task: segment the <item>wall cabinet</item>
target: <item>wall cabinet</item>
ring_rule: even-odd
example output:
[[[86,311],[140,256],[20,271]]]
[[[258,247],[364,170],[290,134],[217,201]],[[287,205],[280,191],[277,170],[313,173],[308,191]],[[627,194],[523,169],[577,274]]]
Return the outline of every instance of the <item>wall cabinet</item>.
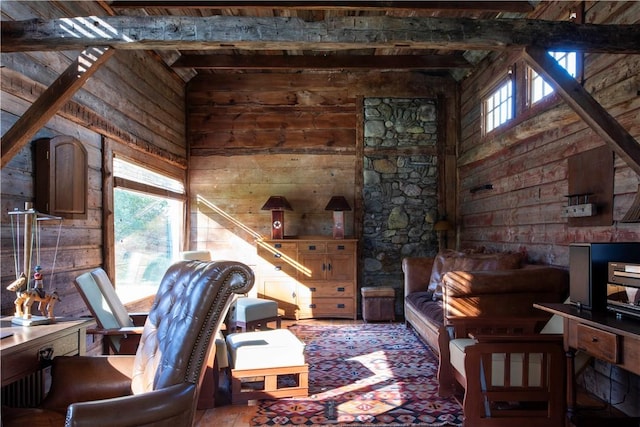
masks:
[[[329,238],[303,238],[287,240],[263,240],[258,242],[258,254],[265,262],[258,275],[258,297],[276,300],[285,317],[298,319],[323,317],[350,318],[356,319],[357,315],[356,305],[357,295],[357,241],[352,239],[336,240]]]
[[[88,159],[86,150],[81,142],[71,136],[59,136],[52,138],[45,138],[34,141],[35,202],[34,206],[37,211],[48,214],[70,219],[86,219],[87,215],[88,169]]]

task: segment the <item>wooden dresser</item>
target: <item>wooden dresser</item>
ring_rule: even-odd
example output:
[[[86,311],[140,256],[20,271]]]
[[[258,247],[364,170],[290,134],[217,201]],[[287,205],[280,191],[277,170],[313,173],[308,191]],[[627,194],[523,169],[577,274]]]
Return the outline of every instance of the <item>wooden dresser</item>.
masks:
[[[285,317],[298,319],[328,317],[357,319],[356,303],[357,299],[357,239],[335,239],[327,237],[310,237],[304,238],[273,240],[261,240],[257,242],[257,253],[264,262],[258,270],[258,297],[276,300]]]
[[[562,317],[564,325],[564,342],[567,358],[567,415],[569,420],[581,419],[576,402],[577,395],[574,374],[574,362],[575,352],[579,350],[596,358],[618,366],[623,369],[640,376],[640,320],[623,316],[619,316],[612,312],[596,312],[580,309],[573,305],[545,303],[535,305],[537,308]],[[618,419],[610,421],[621,427],[626,424],[627,420]],[[627,419],[633,425],[637,425],[637,418]],[[570,425],[583,425],[577,422]]]

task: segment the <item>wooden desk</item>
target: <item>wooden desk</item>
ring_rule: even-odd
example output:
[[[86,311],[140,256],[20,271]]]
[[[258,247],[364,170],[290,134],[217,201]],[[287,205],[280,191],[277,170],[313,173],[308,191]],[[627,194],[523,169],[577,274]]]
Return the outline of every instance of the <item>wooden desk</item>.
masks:
[[[57,318],[55,323],[45,325],[29,326],[18,326],[11,323],[12,317],[1,317],[0,322],[0,331],[3,336],[8,335],[0,340],[0,358],[1,386],[4,387],[37,373],[47,366],[53,357],[64,355],[81,355],[86,353],[86,328],[93,323],[92,319],[64,318]]]
[[[618,316],[612,312],[594,312],[578,308],[572,305],[562,304],[543,303],[533,305],[537,308],[562,317],[564,322],[564,345],[567,357],[567,415],[571,421],[576,413],[576,388],[574,374],[575,352],[579,350],[597,358],[618,366],[637,375],[640,375],[640,319],[631,318],[627,316]]]

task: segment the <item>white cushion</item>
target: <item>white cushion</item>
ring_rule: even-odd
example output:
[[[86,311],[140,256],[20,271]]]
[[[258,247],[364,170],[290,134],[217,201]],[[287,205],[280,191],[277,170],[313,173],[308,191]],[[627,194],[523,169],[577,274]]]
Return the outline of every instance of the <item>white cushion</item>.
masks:
[[[492,353],[491,381],[491,385],[496,386],[504,386],[505,371],[509,369],[510,375],[510,386],[522,386],[523,378],[523,368],[524,354],[520,353],[512,353],[510,356],[510,364],[506,367],[506,357],[505,353]],[[468,338],[458,338],[450,341],[449,345],[450,353],[450,361],[453,368],[465,377],[466,375],[464,364],[465,358],[465,348],[476,343],[475,340]],[[541,368],[542,358],[542,353],[529,353],[529,382],[528,386],[540,386],[542,372]]]
[[[258,369],[278,367],[299,366],[305,364],[304,353],[305,344],[287,329],[275,329],[275,330],[247,332],[229,334],[226,339],[231,359],[232,367],[237,370]]]

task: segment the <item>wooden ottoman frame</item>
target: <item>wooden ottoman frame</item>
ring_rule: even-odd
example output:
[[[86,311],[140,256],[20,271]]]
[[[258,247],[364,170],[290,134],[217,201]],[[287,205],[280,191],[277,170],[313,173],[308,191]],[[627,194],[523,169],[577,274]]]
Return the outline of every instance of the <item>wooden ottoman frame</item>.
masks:
[[[250,400],[267,399],[285,397],[304,397],[308,396],[308,364],[298,366],[282,367],[237,370],[232,368],[232,400],[233,404],[240,403],[245,403]],[[297,380],[295,385],[291,386],[286,385],[278,386],[278,377],[288,375],[293,376]],[[255,384],[264,383],[261,389],[248,388],[243,388],[243,380]]]

